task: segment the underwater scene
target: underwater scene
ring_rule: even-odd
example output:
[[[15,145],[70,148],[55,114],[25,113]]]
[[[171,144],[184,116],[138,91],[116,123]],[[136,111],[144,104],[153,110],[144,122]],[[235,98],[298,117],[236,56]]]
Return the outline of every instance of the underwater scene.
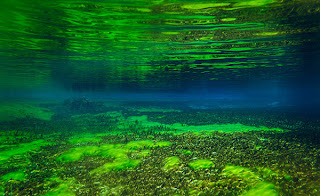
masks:
[[[91,196],[125,195],[222,196],[273,196],[320,195],[320,0],[0,0],[0,195]]]

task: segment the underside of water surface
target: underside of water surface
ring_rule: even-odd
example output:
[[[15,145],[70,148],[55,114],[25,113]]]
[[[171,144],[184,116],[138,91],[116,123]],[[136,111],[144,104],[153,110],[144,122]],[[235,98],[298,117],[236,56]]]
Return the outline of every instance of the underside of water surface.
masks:
[[[320,195],[320,2],[316,0],[96,0],[89,1],[71,0],[1,0],[0,5],[0,195],[44,195],[51,196],[104,195],[210,195],[270,196]]]

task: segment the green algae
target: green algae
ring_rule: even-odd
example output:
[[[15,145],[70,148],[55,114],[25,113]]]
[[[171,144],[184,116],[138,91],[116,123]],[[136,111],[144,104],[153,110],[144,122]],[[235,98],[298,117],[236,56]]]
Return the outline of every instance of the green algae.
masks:
[[[135,167],[140,164],[141,160],[137,159],[128,159],[128,152],[136,154],[137,158],[142,158],[147,156],[150,154],[150,150],[146,150],[138,151],[140,149],[147,148],[162,147],[166,146],[171,145],[171,142],[164,141],[158,142],[154,142],[150,140],[141,140],[139,141],[133,141],[126,144],[106,144],[99,146],[88,146],[73,148],[70,149],[63,154],[59,156],[56,160],[62,162],[68,162],[81,160],[85,156],[97,156],[101,157],[112,158],[113,162],[106,163],[106,164],[93,170],[91,173],[97,173],[108,172],[113,170],[117,170],[116,171]]]
[[[274,196],[278,195],[276,189],[276,188],[273,184],[263,180],[259,175],[249,169],[244,167],[231,165],[227,165],[223,170],[223,174],[230,177],[232,176],[236,176],[242,178],[245,183],[247,183],[248,187],[250,187],[251,188],[240,195],[244,196],[251,196],[256,195],[269,196]],[[269,169],[268,172],[270,172]]]
[[[275,186],[273,184],[265,182],[260,182],[251,189],[240,195],[243,196],[277,196],[278,194],[276,190],[275,191]]]
[[[224,174],[229,175],[227,176],[234,175],[248,179],[249,178],[258,178],[258,176],[253,172],[251,170],[244,167],[231,165],[227,165],[224,169]]]
[[[239,132],[258,131],[273,131],[284,132],[285,130],[278,128],[270,128],[264,127],[262,126],[258,127],[243,125],[239,123],[233,124],[216,124],[206,125],[194,126],[190,126],[183,124],[183,125],[179,123],[176,123],[168,127],[181,130],[184,131],[200,132],[207,131],[211,132],[212,131],[217,131],[227,133]]]
[[[25,173],[22,171],[17,171],[15,172],[11,172],[6,174],[2,176],[1,176],[0,180],[2,181],[6,181],[6,182],[10,180],[24,181],[25,179]]]
[[[138,157],[141,158],[149,156],[151,152],[150,150],[142,150],[142,151],[138,153]]]
[[[99,146],[89,146],[73,148],[69,149],[68,151],[61,155],[55,160],[63,162],[77,161],[81,159],[85,156],[89,156],[96,155],[98,156],[111,158],[118,159],[126,159],[127,157],[127,153],[130,152],[135,152],[136,150],[146,148],[163,147],[171,145],[171,142],[164,141],[158,142],[154,142],[150,140],[142,140],[138,141],[133,141],[126,144],[106,144]],[[146,156],[149,152],[145,151],[143,155],[141,156]]]
[[[126,144],[125,147],[129,149],[137,149],[146,148],[163,147],[169,146],[173,143],[166,141],[164,141],[154,142],[150,140],[142,140],[138,141],[133,141]]]
[[[271,170],[270,168],[260,167],[256,167],[256,168],[262,176],[265,176],[269,178],[276,177],[278,178],[281,177],[285,178],[287,180],[291,180],[292,178],[291,176],[283,172]]]
[[[128,118],[128,122],[139,122],[144,126],[148,127],[157,126],[165,126],[169,128],[176,130],[174,131],[170,131],[176,134],[181,134],[187,132],[200,132],[198,133],[205,132],[210,132],[217,131],[227,133],[241,132],[258,131],[268,131],[285,132],[290,131],[278,128],[270,128],[263,126],[259,126],[259,127],[244,125],[239,123],[231,124],[215,124],[203,125],[193,126],[185,124],[177,123],[175,123],[171,125],[167,124],[163,124],[158,122],[149,121],[148,116],[144,115],[142,116],[132,116]]]
[[[131,150],[124,148],[121,147],[124,145],[120,144],[105,144],[107,145],[103,145],[99,148],[99,152],[98,154],[103,157],[113,158],[118,159],[127,159],[127,153]]]
[[[197,160],[189,162],[189,166],[193,169],[197,170],[200,169],[204,169],[209,168],[214,166],[213,162],[207,159],[199,159],[201,160]]]
[[[163,169],[167,170],[172,169],[178,167],[180,163],[180,159],[177,157],[175,156],[171,156],[173,157],[168,157],[164,160],[165,166],[164,164]]]
[[[172,145],[172,143],[167,141],[162,141],[154,143],[155,144],[151,147],[164,147]]]
[[[6,161],[10,158],[15,155],[21,155],[25,153],[30,151],[39,149],[42,146],[53,144],[44,140],[35,140],[35,141],[28,143],[24,143],[17,145],[16,145],[10,149],[3,151],[0,152],[0,163],[2,163]]]
[[[182,150],[182,153],[186,155],[192,155],[194,153],[190,150]]]
[[[256,151],[257,150],[259,150],[263,147],[260,145],[259,145],[255,146]]]
[[[35,105],[24,103],[8,102],[6,103],[2,103],[0,106],[0,121],[11,121],[22,118],[31,117],[43,120],[50,120],[54,113],[51,112],[46,108],[39,107]]]
[[[62,183],[58,186],[52,191],[44,195],[47,196],[75,196],[76,194],[71,190],[70,189],[71,182],[64,182],[66,183]]]
[[[126,144],[125,147],[129,149],[136,149],[147,148],[151,148],[154,144],[154,142],[150,140],[141,140],[139,141],[132,141]]]
[[[88,155],[96,155],[98,152],[98,147],[96,146],[87,146],[83,147],[73,148],[70,149],[65,153],[60,156],[55,160],[63,162],[77,161],[83,158],[84,156]]]
[[[193,10],[202,9],[212,8],[219,7],[224,7],[230,5],[230,3],[188,3],[190,4],[185,4],[180,7],[184,9],[189,9]]]

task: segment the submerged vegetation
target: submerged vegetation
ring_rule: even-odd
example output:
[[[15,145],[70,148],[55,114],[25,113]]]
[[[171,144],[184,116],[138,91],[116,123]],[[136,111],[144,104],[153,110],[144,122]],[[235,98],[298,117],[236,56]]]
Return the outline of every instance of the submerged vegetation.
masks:
[[[55,118],[45,121],[36,115],[7,122],[1,122],[0,171],[0,194],[9,195],[137,195],[239,195],[247,196],[254,195],[287,195],[302,194],[315,195],[319,192],[320,174],[320,166],[319,159],[320,147],[315,138],[305,134],[304,140],[300,136],[304,131],[308,131],[316,136],[319,132],[316,120],[306,122],[301,118],[275,117],[273,113],[254,111],[245,114],[240,110],[211,110],[183,109],[180,104],[179,109],[173,107],[169,108],[165,103],[161,113],[161,104],[155,109],[148,110],[134,104],[123,103],[118,105],[100,112],[82,107],[81,112],[73,112],[65,102],[61,104],[54,103],[44,105],[47,111],[57,114],[65,106],[67,113],[63,118]],[[91,105],[98,105],[94,101],[90,101]],[[253,124],[253,118],[258,123]]]

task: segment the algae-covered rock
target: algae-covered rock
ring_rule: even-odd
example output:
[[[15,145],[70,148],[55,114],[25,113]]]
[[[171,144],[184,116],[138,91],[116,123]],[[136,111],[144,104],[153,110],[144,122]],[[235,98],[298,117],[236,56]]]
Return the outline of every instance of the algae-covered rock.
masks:
[[[125,147],[129,149],[136,149],[147,148],[162,147],[169,146],[173,143],[166,141],[154,142],[150,140],[141,140],[139,141],[133,141],[126,144]]]
[[[99,147],[97,146],[86,146],[84,147],[72,148],[68,150],[68,151],[57,158],[57,162],[58,161],[64,162],[77,161],[81,159],[85,156],[88,155],[95,155],[98,153]]]
[[[77,195],[70,189],[70,183],[72,182],[64,182],[66,183],[62,183],[52,191],[44,195],[47,196],[73,196]]]
[[[12,172],[8,173],[3,176],[1,176],[0,180],[3,181],[15,180],[20,181],[24,181],[25,179],[25,173],[22,171],[15,171],[17,172]]]
[[[183,150],[182,153],[186,155],[192,155],[194,153],[190,150]]]
[[[154,144],[154,142],[150,140],[142,140],[138,141],[132,141],[126,144],[125,147],[129,149],[133,149],[137,150],[135,149],[145,148],[149,148],[153,146]]]
[[[178,157],[174,156],[170,157],[167,157],[164,161],[165,165],[164,165],[163,169],[167,170],[172,169],[178,167],[180,163],[180,159]]]
[[[251,189],[246,192],[240,195],[243,196],[277,196],[278,194],[276,190],[275,191],[275,186],[273,184],[265,182],[260,182]]]
[[[253,196],[257,195],[266,196],[274,196],[278,195],[275,186],[271,183],[265,181],[257,174],[249,169],[244,167],[231,165],[227,165],[223,171],[224,174],[229,177],[234,176],[240,177],[247,185],[247,186],[251,188],[240,195],[243,196]]]
[[[224,173],[225,174],[229,176],[232,175],[236,175],[240,177],[247,178],[258,178],[258,176],[253,172],[251,170],[244,167],[231,165],[227,165],[224,169],[223,171]]]
[[[140,158],[145,157],[150,155],[151,151],[149,150],[143,150],[140,152],[138,152],[138,157]]]
[[[119,170],[136,167],[142,160],[129,159],[128,153],[135,153],[136,157],[141,158],[149,155],[151,150],[142,150],[140,153],[138,149],[145,148],[149,148],[157,146],[161,147],[164,146],[171,145],[171,142],[155,142],[148,140],[144,140],[142,141],[138,141],[130,142],[127,144],[106,144],[99,146],[88,146],[73,148],[69,149],[68,151],[61,155],[56,159],[57,161],[66,162],[76,161],[80,160],[85,156],[96,156],[110,158],[114,159],[113,162],[107,163],[100,167],[99,167],[92,171],[92,173],[99,173],[108,172],[114,170]]]
[[[127,158],[127,154],[129,151],[129,149],[124,148],[123,149],[121,144],[105,144],[107,145],[102,145],[99,149],[99,155],[103,157],[106,157],[118,159],[125,159]]]
[[[256,167],[256,168],[263,177],[265,176],[266,177],[270,178],[275,177],[277,178],[282,177],[287,180],[291,180],[292,178],[291,176],[283,172],[278,171],[274,171],[269,168],[263,167]]]
[[[189,164],[189,165],[191,168],[196,170],[201,169],[209,168],[214,166],[213,162],[207,159],[201,159],[199,160],[191,161]]]
[[[11,157],[15,155],[20,155],[25,153],[29,151],[39,149],[41,146],[45,146],[51,144],[51,143],[44,140],[35,140],[35,141],[28,143],[22,143],[18,145],[13,146],[11,149],[6,149],[8,150],[2,151],[0,153],[0,163],[4,163],[6,161]]]
[[[154,143],[153,147],[164,147],[172,145],[172,143],[168,141],[162,141]]]

